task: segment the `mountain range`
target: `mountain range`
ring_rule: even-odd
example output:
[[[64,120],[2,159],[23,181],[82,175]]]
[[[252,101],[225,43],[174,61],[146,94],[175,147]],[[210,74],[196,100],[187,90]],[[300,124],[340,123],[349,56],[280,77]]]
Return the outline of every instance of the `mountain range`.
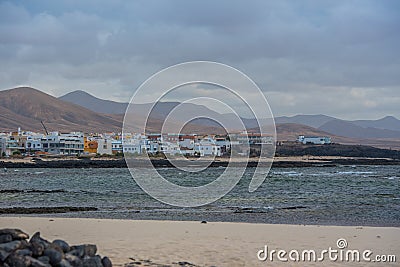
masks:
[[[42,120],[49,130],[99,132],[121,131],[123,116],[129,103],[123,103],[100,99],[83,91],[75,91],[57,98],[30,87],[21,87],[12,89],[0,91],[0,131],[14,131],[19,127],[26,130],[43,131]],[[298,115],[290,117],[276,117],[275,121],[277,128],[278,140],[293,140],[299,135],[327,135],[332,137],[335,142],[351,144],[370,144],[382,147],[400,147],[400,120],[392,116],[388,116],[378,120],[344,120],[321,114],[319,115]],[[224,121],[229,130],[238,129],[237,122],[234,114],[220,114],[203,106],[184,102],[181,107],[183,112],[174,117],[177,126],[187,118],[199,114]],[[148,130],[158,132],[166,116],[180,102],[161,102],[156,104],[149,119]],[[219,124],[207,119],[198,119],[185,126],[186,132],[201,133],[224,133]],[[144,112],[152,103],[139,105],[131,123],[134,130],[136,120],[143,120]],[[258,122],[254,119],[242,118],[247,129],[256,127]],[[261,124],[268,119],[260,119]]]
[[[298,124],[312,127],[329,134],[351,138],[372,139],[400,139],[400,121],[393,116],[389,116],[376,120],[353,120],[355,121],[343,120],[330,116],[319,114],[321,115],[297,115],[290,117],[283,116],[275,118],[275,124]],[[122,103],[99,99],[83,91],[75,91],[62,96],[60,99],[71,103],[80,105],[86,108],[96,112],[111,114],[119,114],[124,113],[129,103]],[[182,108],[184,116],[194,116],[197,114],[201,114],[224,121],[228,127],[232,128],[237,127],[237,122],[233,114],[219,114],[203,106],[191,104],[184,104]],[[166,102],[156,106],[154,112],[159,119],[163,120],[172,109],[180,103],[176,102]],[[253,119],[242,118],[244,125],[248,128],[252,128],[257,126],[257,122]],[[202,121],[200,120],[196,123],[207,126],[218,126],[209,121]],[[179,113],[175,119],[180,121]],[[150,104],[143,104],[145,106]]]

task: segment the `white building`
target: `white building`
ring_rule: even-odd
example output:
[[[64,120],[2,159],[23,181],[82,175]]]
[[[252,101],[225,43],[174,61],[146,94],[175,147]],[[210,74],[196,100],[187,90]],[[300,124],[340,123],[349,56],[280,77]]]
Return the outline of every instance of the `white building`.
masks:
[[[43,147],[42,145],[42,141],[43,135],[41,134],[30,134],[32,135],[28,135],[26,140],[25,147],[26,151],[29,152],[33,152],[42,151]]]
[[[200,154],[200,156],[220,156],[222,155],[221,151],[221,147],[215,144],[215,141],[211,138],[203,138],[200,142],[196,143],[194,147],[194,150],[195,152]]]
[[[331,143],[331,139],[330,137],[322,136],[323,137],[312,136],[308,137],[304,136],[299,136],[298,138],[298,142],[300,142],[304,144],[329,144]]]
[[[59,133],[57,132],[52,132],[47,135],[42,137],[41,142],[42,147],[42,151],[47,153],[54,154],[60,154],[60,148],[59,137]]]
[[[74,132],[70,133],[60,134],[59,139],[59,146],[60,154],[65,155],[79,155],[83,153],[84,151],[84,134],[80,132]]]
[[[94,139],[96,140],[98,144],[97,153],[101,155],[111,155],[112,153],[112,139],[104,138],[97,138],[99,139]]]
[[[122,153],[123,151],[123,147],[122,140],[112,140],[112,154]]]

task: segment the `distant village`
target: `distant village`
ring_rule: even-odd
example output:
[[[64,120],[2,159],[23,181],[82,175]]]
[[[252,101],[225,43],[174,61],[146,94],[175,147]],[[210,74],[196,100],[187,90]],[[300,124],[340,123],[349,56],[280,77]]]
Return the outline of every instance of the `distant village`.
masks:
[[[259,146],[260,144],[272,145],[274,141],[272,136],[264,136],[258,133],[247,133],[245,132],[227,135],[208,135],[186,134],[155,134],[117,133],[85,134],[81,132],[71,132],[67,133],[55,132],[37,133],[29,131],[22,131],[19,129],[15,132],[0,133],[0,157],[7,157],[13,156],[68,155],[72,156],[91,155],[122,155],[128,153],[134,155],[140,155],[146,153],[151,155],[164,154],[174,155],[178,154],[190,156],[215,156],[220,157],[231,153],[232,146],[239,145]],[[309,143],[316,144],[330,144],[332,140],[328,137],[313,137],[299,136],[296,142],[305,144]],[[238,154],[247,155],[250,151],[240,150],[235,151]]]

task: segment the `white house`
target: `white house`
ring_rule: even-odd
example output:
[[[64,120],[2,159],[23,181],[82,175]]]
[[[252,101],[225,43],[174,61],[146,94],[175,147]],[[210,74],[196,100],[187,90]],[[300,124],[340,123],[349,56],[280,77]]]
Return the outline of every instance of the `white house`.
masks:
[[[304,144],[309,144],[307,143],[314,144],[329,144],[331,143],[331,139],[330,137],[322,136],[323,137],[312,136],[308,137],[304,136],[299,136],[298,138],[298,142],[300,142]]]
[[[96,138],[95,140],[97,141],[98,145],[97,149],[97,153],[101,155],[111,155],[112,153],[112,139],[106,138]]]
[[[221,151],[221,147],[215,144],[215,141],[211,138],[204,138],[197,143],[196,142],[194,148],[195,152],[200,154],[200,156],[220,156],[222,155]]]
[[[41,134],[30,134],[32,135],[28,135],[26,140],[25,147],[26,151],[29,152],[33,152],[42,151],[43,147],[42,145],[42,141],[43,135]]]
[[[123,147],[122,140],[112,140],[112,154],[121,153],[123,152]]]
[[[41,141],[42,151],[45,152],[52,154],[60,154],[60,148],[59,137],[59,133],[57,132],[52,132],[47,135],[42,137]]]
[[[59,139],[59,144],[60,154],[65,155],[78,155],[83,153],[84,151],[84,134],[80,132],[73,132],[69,133],[66,133],[60,134]]]

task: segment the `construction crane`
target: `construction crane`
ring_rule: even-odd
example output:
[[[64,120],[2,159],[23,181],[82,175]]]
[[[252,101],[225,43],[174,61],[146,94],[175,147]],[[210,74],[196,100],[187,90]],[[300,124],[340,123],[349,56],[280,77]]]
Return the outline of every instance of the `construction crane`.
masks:
[[[50,135],[49,134],[42,120],[41,123],[45,131],[46,135]]]

